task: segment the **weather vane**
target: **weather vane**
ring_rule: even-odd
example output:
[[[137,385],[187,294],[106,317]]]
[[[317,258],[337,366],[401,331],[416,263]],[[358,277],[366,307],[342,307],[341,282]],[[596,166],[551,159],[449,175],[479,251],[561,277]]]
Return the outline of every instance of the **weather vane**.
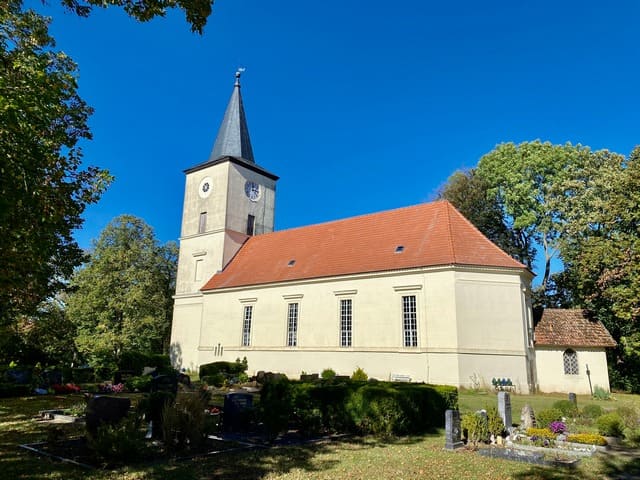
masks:
[[[236,80],[236,85],[239,85],[239,81],[241,74],[247,69],[243,67],[239,67],[236,72],[235,74]]]

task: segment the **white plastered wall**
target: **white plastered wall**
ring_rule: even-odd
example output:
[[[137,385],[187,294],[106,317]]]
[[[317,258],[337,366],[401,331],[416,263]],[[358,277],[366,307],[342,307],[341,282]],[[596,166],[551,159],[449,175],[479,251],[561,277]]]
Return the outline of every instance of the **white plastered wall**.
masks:
[[[520,391],[527,392],[526,359],[520,272],[494,271],[462,272],[450,267],[350,277],[204,293],[200,338],[194,352],[187,354],[183,348],[182,358],[193,363],[193,354],[197,356],[196,364],[247,357],[250,375],[260,370],[280,371],[295,378],[302,372],[319,373],[326,368],[331,368],[341,375],[349,375],[359,366],[371,377],[387,379],[394,375],[407,375],[412,381],[469,386],[471,375],[478,373],[486,378],[500,374],[522,383]],[[402,333],[402,295],[416,295],[418,311],[418,347],[404,347]],[[350,298],[353,304],[353,339],[351,347],[340,347],[339,299]],[[287,347],[287,305],[291,302],[299,303],[297,347]],[[246,305],[253,306],[251,346],[242,348],[242,314]],[[174,329],[174,339],[179,345],[187,328]],[[193,319],[186,323],[190,335],[196,330]],[[501,332],[496,335],[485,334],[496,328]]]
[[[545,347],[537,346],[536,351],[536,359],[539,387],[541,392],[557,392],[583,394],[590,394],[589,379],[586,373],[586,365],[589,367],[592,388],[598,386],[608,391],[610,390],[606,354],[604,348],[571,348],[577,353],[578,375],[569,375],[564,373],[563,353],[569,347]]]

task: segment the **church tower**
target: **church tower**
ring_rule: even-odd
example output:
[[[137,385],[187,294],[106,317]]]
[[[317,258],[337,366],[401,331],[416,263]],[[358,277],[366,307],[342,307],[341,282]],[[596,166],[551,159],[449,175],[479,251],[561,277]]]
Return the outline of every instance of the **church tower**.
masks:
[[[235,84],[211,153],[207,161],[185,170],[186,178],[176,290],[176,296],[195,294],[212,275],[224,268],[249,236],[274,231],[275,192],[277,177],[256,164],[253,155],[240,89],[240,72],[236,72]]]

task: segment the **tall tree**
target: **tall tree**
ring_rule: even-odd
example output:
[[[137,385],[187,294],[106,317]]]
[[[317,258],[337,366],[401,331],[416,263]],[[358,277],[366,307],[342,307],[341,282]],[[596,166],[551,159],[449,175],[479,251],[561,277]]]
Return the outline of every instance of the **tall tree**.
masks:
[[[94,366],[106,366],[116,364],[123,352],[166,353],[169,342],[172,305],[172,295],[174,291],[177,259],[177,246],[172,242],[163,246],[159,245],[150,227],[141,219],[126,214],[114,219],[104,230],[95,243],[88,264],[75,275],[72,281],[73,292],[68,295],[67,316],[77,327],[76,345]]]
[[[613,364],[612,378],[616,386],[640,391],[640,146],[635,148],[628,158],[606,152],[592,158],[582,175],[573,175],[572,180],[565,183],[564,189],[571,192],[571,201],[567,213],[564,239],[560,244],[562,257],[568,274],[572,276],[575,287],[575,294],[580,303],[592,310],[605,324],[616,340],[620,342]]]
[[[511,230],[517,233],[525,245],[534,245],[544,256],[544,272],[542,276],[541,289],[545,290],[551,274],[551,260],[558,255],[558,243],[563,225],[562,202],[555,199],[562,191],[554,188],[564,181],[574,165],[579,165],[592,154],[588,147],[574,146],[568,143],[564,145],[553,145],[547,142],[534,141],[519,144],[507,143],[499,145],[491,152],[481,158],[477,168],[477,175],[489,184],[489,194],[497,196]]]
[[[534,253],[528,238],[519,231],[509,228],[503,209],[499,202],[499,197],[495,194],[490,192],[490,185],[486,180],[476,174],[476,169],[464,171],[457,171],[452,174],[438,193],[438,197],[449,201],[488,238],[507,253],[532,269],[532,265]]]
[[[82,225],[81,215],[87,205],[97,201],[110,181],[109,173],[96,167],[82,167],[79,140],[91,138],[86,120],[92,111],[77,94],[76,66],[65,54],[54,50],[54,41],[48,34],[48,22],[33,11],[22,11],[20,0],[9,0],[0,6],[0,312],[0,328],[12,328],[20,315],[34,315],[40,303],[64,287],[64,281],[82,261],[83,253],[72,237],[73,230]]]

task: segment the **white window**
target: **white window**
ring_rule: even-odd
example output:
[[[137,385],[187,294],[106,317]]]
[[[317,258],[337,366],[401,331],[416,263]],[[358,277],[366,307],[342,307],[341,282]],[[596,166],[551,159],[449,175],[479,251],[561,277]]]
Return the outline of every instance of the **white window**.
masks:
[[[577,354],[573,349],[568,349],[564,351],[563,355],[564,373],[570,375],[576,375],[579,373],[578,368],[578,363]]]
[[[406,296],[402,296],[402,310],[403,332],[404,347],[418,347],[417,324],[417,320],[416,295],[408,295]]]
[[[352,347],[352,316],[353,312],[352,307],[352,299],[340,299],[340,347]]]
[[[287,317],[288,321],[287,334],[287,346],[292,347],[297,345],[297,331],[298,327],[299,303],[288,303],[288,313]]]
[[[243,318],[242,337],[242,346],[250,346],[251,342],[250,343],[251,335],[251,326],[253,306],[251,305],[246,305],[244,308]]]
[[[207,216],[207,212],[201,212],[199,218],[198,233],[204,233],[206,230]]]

